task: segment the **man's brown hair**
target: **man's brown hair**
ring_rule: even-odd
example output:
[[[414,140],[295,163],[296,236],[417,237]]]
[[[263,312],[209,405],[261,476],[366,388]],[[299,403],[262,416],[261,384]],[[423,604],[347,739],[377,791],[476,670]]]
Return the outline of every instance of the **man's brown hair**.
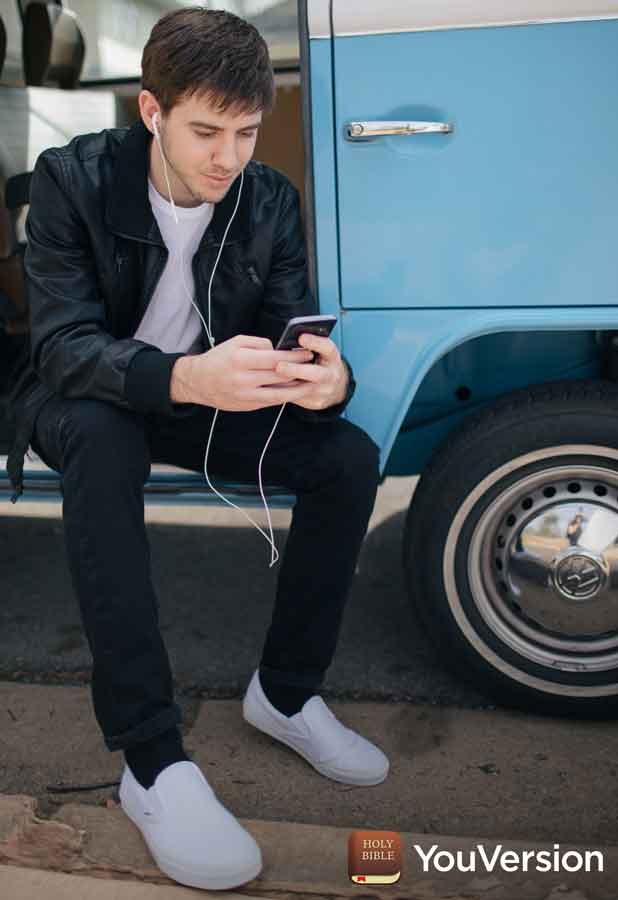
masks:
[[[185,7],[164,15],[154,26],[142,53],[142,86],[156,97],[164,113],[169,113],[173,106],[195,93],[208,96],[222,113],[232,107],[245,114],[251,114],[261,110],[266,114],[273,110],[275,95],[274,75],[266,43],[256,28],[245,20],[224,10],[212,10],[201,7]]]

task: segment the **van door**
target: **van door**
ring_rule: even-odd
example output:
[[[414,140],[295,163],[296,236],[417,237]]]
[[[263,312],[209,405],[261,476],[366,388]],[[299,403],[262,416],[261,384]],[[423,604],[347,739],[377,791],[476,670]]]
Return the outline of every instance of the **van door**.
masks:
[[[618,119],[614,114],[618,89],[618,1],[516,0],[507,4],[478,0],[462,5],[443,0],[422,2],[358,0],[332,0],[334,47],[336,147],[342,303],[347,308],[545,306],[618,303],[618,256],[614,250],[618,223],[618,183],[616,158]],[[416,133],[400,123],[429,122]],[[378,126],[402,132],[371,137]]]

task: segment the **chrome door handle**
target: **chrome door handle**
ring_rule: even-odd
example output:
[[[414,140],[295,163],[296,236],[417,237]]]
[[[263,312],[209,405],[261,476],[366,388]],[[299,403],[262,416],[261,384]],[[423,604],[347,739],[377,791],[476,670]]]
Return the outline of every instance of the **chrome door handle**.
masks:
[[[371,139],[377,137],[391,135],[412,135],[426,133],[451,133],[455,127],[450,123],[419,121],[365,121],[363,122],[348,122],[345,127],[345,135],[348,140],[354,141]]]

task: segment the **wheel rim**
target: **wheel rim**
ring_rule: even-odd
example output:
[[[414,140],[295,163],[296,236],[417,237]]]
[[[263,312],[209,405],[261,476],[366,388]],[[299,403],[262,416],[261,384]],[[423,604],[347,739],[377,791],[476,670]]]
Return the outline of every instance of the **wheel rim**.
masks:
[[[616,692],[616,684],[582,685],[560,684],[560,673],[582,673],[594,679],[594,675],[618,674],[618,474],[616,470],[617,452],[605,447],[570,445],[543,449],[515,459],[486,477],[465,500],[452,521],[445,548],[443,573],[448,602],[464,634],[480,654],[511,678],[552,693],[597,696]],[[472,602],[491,634],[523,660],[524,670],[500,656],[471,623],[461,603],[455,579],[455,555],[461,532],[473,506],[507,475],[510,484],[497,494],[480,516],[468,544],[467,570]],[[525,662],[552,672],[553,678],[543,679],[525,670]],[[548,465],[513,480],[513,473],[544,460]],[[586,464],[561,461],[560,456],[586,456]]]

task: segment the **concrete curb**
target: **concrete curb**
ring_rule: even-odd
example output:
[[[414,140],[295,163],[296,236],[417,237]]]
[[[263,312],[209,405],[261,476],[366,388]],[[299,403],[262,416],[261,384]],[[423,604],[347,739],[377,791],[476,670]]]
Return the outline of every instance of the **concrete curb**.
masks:
[[[604,858],[604,872],[538,872],[532,863],[532,871],[509,873],[498,868],[489,873],[479,865],[476,872],[423,872],[413,845],[419,844],[425,853],[435,844],[443,851],[468,854],[480,841],[489,856],[497,846],[520,853],[525,850],[553,850],[553,845],[450,836],[402,833],[403,862],[401,879],[391,886],[352,884],[347,875],[347,846],[350,829],[290,823],[240,819],[262,847],[265,867],[259,877],[226,895],[232,898],[309,898],[358,897],[382,900],[543,900],[615,900],[618,881],[618,847],[586,847],[561,844],[559,850],[601,850]],[[185,892],[181,896],[220,894],[181,888],[161,874],[154,864],[137,828],[131,823],[119,807],[104,808],[79,804],[63,804],[50,819],[41,815],[34,798],[23,795],[0,795],[0,886],[0,896],[31,900],[44,884],[48,900],[58,896],[92,900],[145,898],[139,887],[148,885],[152,900],[177,896],[169,890]],[[107,892],[97,881],[113,881],[115,892]],[[85,890],[76,876],[90,876]],[[155,885],[165,885],[167,893],[154,891]],[[40,871],[49,873],[47,881]]]
[[[102,879],[85,876],[33,869],[19,868],[12,866],[0,867],[0,896],[16,900],[30,900],[41,895],[47,900],[67,900],[72,897],[81,900],[192,900],[202,898],[210,892],[170,884],[156,885],[132,881]],[[225,891],[226,900],[263,900],[263,898],[250,898],[249,896]]]

